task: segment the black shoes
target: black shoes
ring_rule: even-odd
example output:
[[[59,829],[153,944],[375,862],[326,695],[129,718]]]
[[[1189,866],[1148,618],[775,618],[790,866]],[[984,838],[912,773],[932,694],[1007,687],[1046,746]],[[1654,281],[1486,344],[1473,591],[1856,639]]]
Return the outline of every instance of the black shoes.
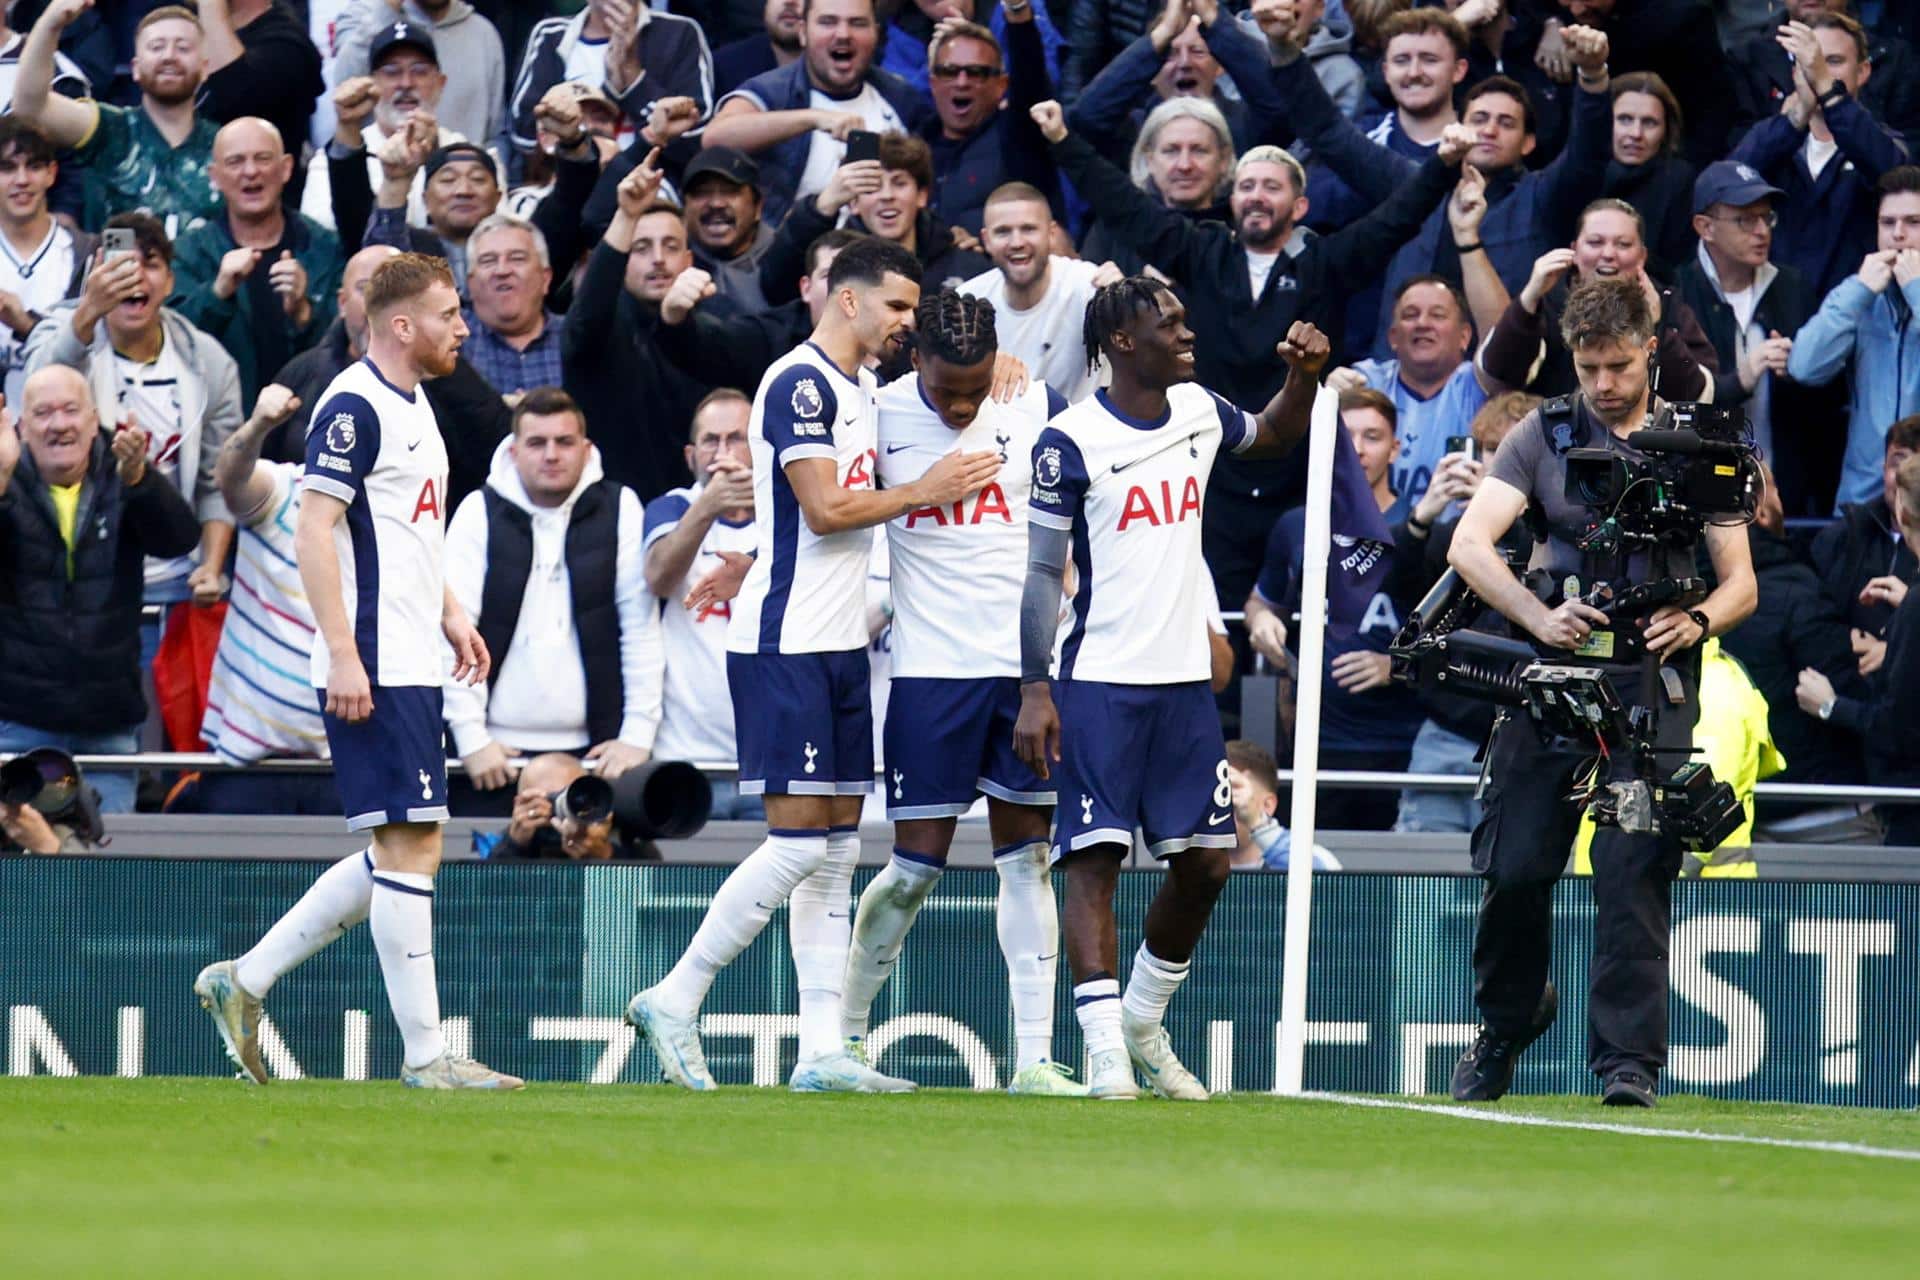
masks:
[[[1622,1067],[1614,1070],[1605,1077],[1601,1099],[1603,1105],[1613,1107],[1637,1107],[1650,1109],[1656,1107],[1655,1079],[1634,1067]]]
[[[1474,1043],[1457,1062],[1451,1081],[1451,1096],[1458,1101],[1494,1101],[1503,1096],[1511,1087],[1519,1055],[1549,1029],[1557,1014],[1557,992],[1550,979],[1544,988],[1531,1025],[1525,1035],[1514,1040],[1497,1037],[1484,1023]]]

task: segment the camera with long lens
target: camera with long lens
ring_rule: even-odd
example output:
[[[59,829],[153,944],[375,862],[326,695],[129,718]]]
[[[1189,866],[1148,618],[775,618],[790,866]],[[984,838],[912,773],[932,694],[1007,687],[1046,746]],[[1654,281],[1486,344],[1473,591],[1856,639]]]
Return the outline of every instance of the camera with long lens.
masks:
[[[548,796],[556,823],[590,826],[612,818],[624,837],[635,840],[688,838],[704,827],[712,802],[712,785],[695,766],[681,761],[653,761],[629,770],[611,782],[588,773]]]
[[[31,806],[49,823],[68,825],[83,842],[92,845],[104,844],[104,824],[100,811],[98,794],[86,781],[74,757],[56,747],[38,747],[0,764],[0,802],[12,807]]]
[[[554,820],[562,824],[577,823],[584,826],[590,826],[605,820],[613,814],[614,794],[612,784],[592,774],[584,774],[563,788],[549,794]]]

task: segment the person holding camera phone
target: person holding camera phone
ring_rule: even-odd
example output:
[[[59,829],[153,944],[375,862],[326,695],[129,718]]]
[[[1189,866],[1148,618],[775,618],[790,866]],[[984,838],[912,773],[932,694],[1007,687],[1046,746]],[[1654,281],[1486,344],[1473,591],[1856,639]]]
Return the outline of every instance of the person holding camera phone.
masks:
[[[1747,618],[1757,601],[1745,529],[1708,522],[1695,537],[1646,549],[1581,547],[1594,523],[1609,515],[1566,497],[1570,449],[1605,450],[1631,466],[1646,456],[1629,439],[1666,413],[1648,385],[1655,324],[1644,288],[1633,278],[1600,278],[1575,287],[1561,316],[1561,331],[1581,385],[1577,395],[1548,402],[1517,425],[1503,442],[1454,533],[1448,561],[1479,597],[1548,650],[1591,656],[1625,706],[1651,708],[1663,775],[1686,759],[1698,710],[1699,643]],[[1472,836],[1473,869],[1486,880],[1473,953],[1480,1032],[1456,1065],[1451,1090],[1457,1100],[1494,1100],[1511,1088],[1519,1054],[1549,1028],[1558,1008],[1550,976],[1553,888],[1563,871],[1584,804],[1568,795],[1582,783],[1594,748],[1545,734],[1526,716],[1508,712],[1497,721],[1488,751],[1484,817]],[[1589,1017],[1588,1066],[1602,1079],[1604,1104],[1651,1106],[1666,1053],[1670,886],[1683,861],[1678,837],[1602,826],[1594,841],[1595,940]],[[1596,588],[1692,577],[1701,541],[1710,555],[1718,586],[1691,608],[1682,601],[1655,609],[1643,619],[1611,619],[1591,602]],[[1544,602],[1509,567],[1496,545],[1529,510],[1534,566],[1547,569],[1554,591]],[[1595,787],[1635,778],[1633,752],[1599,756],[1591,780]],[[1632,648],[1619,630],[1638,625],[1646,656],[1634,662],[1607,661],[1616,646]]]

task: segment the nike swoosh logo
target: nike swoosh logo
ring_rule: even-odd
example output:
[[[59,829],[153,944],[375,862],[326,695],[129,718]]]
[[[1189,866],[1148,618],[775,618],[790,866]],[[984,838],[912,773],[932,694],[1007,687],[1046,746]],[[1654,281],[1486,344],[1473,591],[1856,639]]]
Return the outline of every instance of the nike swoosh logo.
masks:
[[[1176,437],[1143,455],[1129,460],[1112,464],[1111,472],[1116,474],[1144,462],[1181,443],[1189,444],[1198,439],[1200,432],[1186,434],[1184,439]]]
[[[828,912],[826,916],[830,919],[850,919],[850,913],[838,913]]]
[[[1208,825],[1217,825],[1229,819],[1231,813],[1223,812],[1216,813],[1210,812],[1208,819]]]
[[[406,953],[408,959],[424,958],[432,955],[431,949],[420,953],[414,953],[410,952]]]
[[[895,446],[891,445],[887,446],[885,451],[889,456],[905,450],[912,448],[912,444]]]
[[[420,440],[416,440],[409,443],[407,447],[409,451],[415,450],[422,441]]]
[[[1037,957],[1038,962],[1043,963],[1057,959],[1058,952],[1047,955],[1042,955]]]

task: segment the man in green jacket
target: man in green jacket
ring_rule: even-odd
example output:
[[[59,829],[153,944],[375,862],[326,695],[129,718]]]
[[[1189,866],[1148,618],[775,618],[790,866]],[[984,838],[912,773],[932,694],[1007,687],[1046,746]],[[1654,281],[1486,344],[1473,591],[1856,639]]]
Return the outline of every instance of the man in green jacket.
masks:
[[[343,258],[338,235],[306,216],[287,210],[281,201],[294,164],[272,123],[256,117],[242,117],[223,126],[215,137],[210,179],[224,201],[221,213],[180,235],[175,246],[176,291],[169,304],[194,325],[214,336],[234,357],[240,369],[242,405],[252,405],[260,388],[293,356],[318,342],[335,318]]]

